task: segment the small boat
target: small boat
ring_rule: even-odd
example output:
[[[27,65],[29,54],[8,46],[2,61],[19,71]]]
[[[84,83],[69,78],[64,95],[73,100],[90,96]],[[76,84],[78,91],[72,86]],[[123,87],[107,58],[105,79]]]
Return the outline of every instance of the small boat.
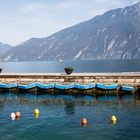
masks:
[[[51,94],[53,92],[54,88],[54,84],[53,83],[49,84],[43,84],[38,82],[38,83],[35,84],[36,88],[37,95],[38,94],[40,94],[46,92],[44,93],[49,92],[51,91]]]
[[[35,83],[31,83],[31,84],[24,85],[22,84],[18,84],[18,90],[22,92],[30,91],[33,92],[31,91],[35,92],[36,84]]]
[[[9,83],[11,84],[7,84],[9,88],[10,89],[17,88],[17,83]]]
[[[74,88],[74,84],[63,85],[59,84],[55,84],[55,88],[61,90],[69,90]]]
[[[49,89],[53,89],[55,86],[55,84],[51,83],[49,84],[44,85],[44,89],[47,89],[45,90]]]
[[[100,83],[98,84],[96,84],[96,88],[102,90],[117,90],[118,89],[118,85],[116,84],[107,85]]]
[[[95,84],[91,83],[90,83],[86,85],[79,84],[75,84],[74,87],[75,89],[86,90],[95,88]]]
[[[17,88],[17,83],[11,83],[7,84],[3,83],[0,83],[0,91],[5,91],[16,90]]]
[[[44,90],[45,89],[44,86],[45,88],[44,84],[37,82],[39,83],[35,83],[35,87],[40,90]]]
[[[9,86],[8,85],[4,83],[0,83],[0,89],[9,89]]]
[[[128,92],[133,92],[134,91],[134,87],[130,86],[128,86],[122,85],[121,87],[121,91]]]

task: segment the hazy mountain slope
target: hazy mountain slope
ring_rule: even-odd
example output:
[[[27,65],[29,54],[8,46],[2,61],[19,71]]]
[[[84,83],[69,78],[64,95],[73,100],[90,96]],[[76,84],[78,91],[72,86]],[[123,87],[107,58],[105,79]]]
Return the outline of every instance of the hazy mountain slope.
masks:
[[[11,49],[4,54],[2,58],[3,61],[12,61],[45,60],[57,60],[61,59],[68,60],[74,59],[72,60],[82,59],[80,60],[89,59],[127,59],[140,58],[140,2],[136,4],[122,9],[111,10],[100,16],[97,16],[90,20],[74,26],[63,30],[56,33],[48,37],[44,38],[33,38]]]
[[[0,55],[4,54],[5,52],[9,50],[12,46],[11,46],[7,44],[0,43]]]

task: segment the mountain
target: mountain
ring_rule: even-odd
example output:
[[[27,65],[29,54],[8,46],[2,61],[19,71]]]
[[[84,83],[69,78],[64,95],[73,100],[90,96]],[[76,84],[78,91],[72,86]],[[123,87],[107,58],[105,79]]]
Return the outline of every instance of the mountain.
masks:
[[[11,49],[1,56],[2,61],[23,61],[46,60],[57,60],[61,59],[66,60],[75,60],[98,59],[131,59],[140,58],[140,1],[136,4],[128,7],[112,10],[107,12],[102,15],[97,16],[92,19],[76,25],[72,27],[62,30],[48,37],[44,38],[33,38]]]
[[[4,54],[4,53],[10,49],[11,49],[12,46],[11,46],[7,44],[0,43],[0,55]]]

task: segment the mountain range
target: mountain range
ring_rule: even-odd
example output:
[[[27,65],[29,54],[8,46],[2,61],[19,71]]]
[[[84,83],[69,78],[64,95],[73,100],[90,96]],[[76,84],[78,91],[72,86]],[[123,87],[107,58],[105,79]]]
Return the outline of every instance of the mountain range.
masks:
[[[137,4],[123,8],[108,11],[102,15],[99,15],[89,20],[76,25],[65,29],[53,34],[53,35],[43,38],[32,38],[16,46],[12,47],[8,47],[8,49],[2,53],[0,53],[0,61],[29,61],[52,60],[82,60],[105,59],[135,59],[140,58],[140,1]],[[0,51],[3,50],[3,46],[0,43]],[[6,45],[4,50],[7,48]]]
[[[0,55],[2,55],[10,49],[13,47],[7,44],[0,43]]]

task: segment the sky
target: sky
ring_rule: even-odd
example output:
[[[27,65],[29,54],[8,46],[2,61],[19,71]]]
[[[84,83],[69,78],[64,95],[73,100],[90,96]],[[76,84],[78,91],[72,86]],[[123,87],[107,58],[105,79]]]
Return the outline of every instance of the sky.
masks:
[[[42,37],[46,37],[58,31],[71,26],[90,19],[97,15],[103,14],[105,12],[112,9],[120,8],[135,4],[139,0],[0,0],[0,42],[12,45],[14,46],[19,44],[33,37],[37,37],[38,38]]]

